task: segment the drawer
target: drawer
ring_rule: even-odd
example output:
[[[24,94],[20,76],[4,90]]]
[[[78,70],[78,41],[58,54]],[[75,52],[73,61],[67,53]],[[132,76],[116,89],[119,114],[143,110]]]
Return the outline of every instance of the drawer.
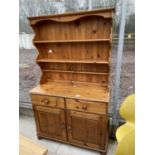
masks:
[[[75,110],[88,112],[102,114],[107,114],[107,103],[102,102],[98,102],[88,101],[76,99],[66,99],[66,108],[71,110]]]
[[[52,107],[64,108],[65,107],[64,102],[64,98],[56,97],[47,96],[37,95],[31,95],[32,103],[35,105],[42,105]]]

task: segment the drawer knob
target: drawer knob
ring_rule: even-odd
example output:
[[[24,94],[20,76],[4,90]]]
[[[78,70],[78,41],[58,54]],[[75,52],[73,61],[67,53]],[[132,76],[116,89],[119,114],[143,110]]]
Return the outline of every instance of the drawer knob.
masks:
[[[87,110],[87,105],[84,104],[82,107],[83,110]]]
[[[41,101],[43,102],[43,103],[47,105],[49,104],[49,100],[47,99],[45,99]]]
[[[69,130],[71,130],[71,126],[69,124],[68,129]]]
[[[76,109],[79,109],[79,106],[76,106]]]

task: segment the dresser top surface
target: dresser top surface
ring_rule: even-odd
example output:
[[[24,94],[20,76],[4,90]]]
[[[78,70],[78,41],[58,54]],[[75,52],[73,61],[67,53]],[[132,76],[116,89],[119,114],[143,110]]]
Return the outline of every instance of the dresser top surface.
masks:
[[[48,83],[39,85],[31,90],[30,93],[33,94],[46,95],[51,96],[55,96],[69,98],[73,98],[86,100],[93,101],[105,102],[109,102],[109,89],[104,86],[99,85],[95,84],[82,83],[76,82],[52,82]]]

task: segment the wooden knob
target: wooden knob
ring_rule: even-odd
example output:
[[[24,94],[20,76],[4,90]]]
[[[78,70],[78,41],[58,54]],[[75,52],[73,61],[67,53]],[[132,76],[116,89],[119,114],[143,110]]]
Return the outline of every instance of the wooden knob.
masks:
[[[82,107],[83,110],[87,110],[87,105],[85,103]]]
[[[49,100],[47,99],[45,99],[41,101],[46,105],[49,104]]]
[[[71,126],[69,124],[68,129],[69,130],[71,130]]]
[[[79,109],[79,106],[76,106],[76,109]]]

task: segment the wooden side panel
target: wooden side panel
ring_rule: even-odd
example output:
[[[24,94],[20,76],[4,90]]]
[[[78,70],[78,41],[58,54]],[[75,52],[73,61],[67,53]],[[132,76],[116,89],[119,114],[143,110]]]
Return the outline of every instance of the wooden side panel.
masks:
[[[35,106],[34,108],[35,114],[35,118],[37,123],[37,127],[39,135],[45,135],[50,137],[51,138],[57,139],[66,140],[66,130],[65,123],[66,125],[65,119],[65,115],[64,110],[57,109],[53,108],[49,108],[40,106]]]
[[[71,111],[67,111],[67,122],[68,138],[69,142],[72,142],[77,144],[91,147],[97,149],[105,149],[105,145],[106,139],[104,135],[107,133],[106,129],[103,123],[106,123],[102,121],[105,120],[104,116],[94,114],[90,114],[79,112]]]
[[[104,39],[110,38],[110,31],[112,19],[105,19],[101,17],[97,16],[87,16],[89,17],[84,17],[75,21],[70,22],[66,22],[62,23],[56,22],[49,20],[48,22],[48,20],[41,22],[37,23],[38,30],[36,36],[35,41],[38,37],[41,40],[66,40],[75,39],[73,40],[86,39],[101,39],[106,38]]]

